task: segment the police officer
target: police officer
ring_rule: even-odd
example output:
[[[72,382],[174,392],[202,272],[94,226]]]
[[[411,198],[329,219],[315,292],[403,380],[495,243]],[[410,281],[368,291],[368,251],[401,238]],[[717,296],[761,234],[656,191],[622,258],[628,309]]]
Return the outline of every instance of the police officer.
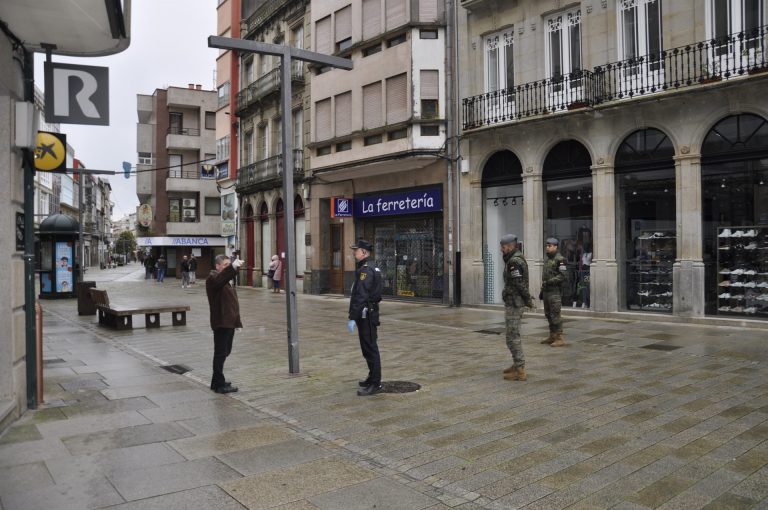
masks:
[[[527,263],[519,247],[516,236],[512,234],[507,234],[500,239],[501,250],[503,255],[504,265],[503,277],[504,283],[504,289],[502,295],[505,305],[506,343],[512,355],[513,365],[504,370],[504,379],[526,381],[525,365],[520,328],[524,307],[534,308],[533,302],[528,288],[529,276]]]
[[[546,259],[544,265],[542,277],[542,286],[539,298],[543,300],[545,316],[548,320],[550,332],[549,336],[540,342],[544,344],[548,344],[553,347],[558,347],[566,345],[563,336],[563,323],[561,315],[562,289],[566,279],[567,271],[567,261],[558,251],[559,240],[555,238],[547,238],[546,243]]]
[[[358,382],[361,388],[356,393],[360,396],[368,396],[376,394],[382,391],[381,380],[381,364],[377,341],[377,328],[379,324],[379,306],[383,285],[383,280],[379,269],[369,260],[372,250],[371,244],[362,239],[350,247],[354,252],[354,256],[356,260],[355,278],[351,291],[348,328],[351,333],[357,325],[361,349],[369,370],[367,378]]]

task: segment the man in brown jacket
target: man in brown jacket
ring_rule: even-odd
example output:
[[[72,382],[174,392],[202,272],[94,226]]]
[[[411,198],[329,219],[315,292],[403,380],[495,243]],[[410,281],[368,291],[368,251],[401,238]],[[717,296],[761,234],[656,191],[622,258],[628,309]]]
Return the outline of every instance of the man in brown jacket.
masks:
[[[243,327],[240,319],[238,298],[230,282],[235,277],[237,270],[244,262],[238,258],[232,261],[226,255],[218,255],[215,259],[215,267],[206,280],[206,289],[210,310],[210,321],[214,339],[213,372],[210,388],[217,393],[226,393],[237,392],[238,388],[226,381],[223,372],[224,362],[231,352],[235,329]]]

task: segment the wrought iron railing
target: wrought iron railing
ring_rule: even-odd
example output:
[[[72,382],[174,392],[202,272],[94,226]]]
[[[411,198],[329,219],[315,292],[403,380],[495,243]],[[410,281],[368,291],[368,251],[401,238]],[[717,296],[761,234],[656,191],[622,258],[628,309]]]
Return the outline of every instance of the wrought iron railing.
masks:
[[[248,20],[243,20],[241,30],[247,34],[257,29],[270,18],[281,7],[288,3],[288,0],[267,0],[249,16]]]
[[[238,169],[237,182],[238,187],[261,183],[281,179],[283,170],[283,158],[281,154],[248,165]],[[293,163],[294,177],[298,177],[303,176],[304,171],[303,166],[303,149],[293,149]]]
[[[167,128],[167,134],[173,135],[200,136],[200,130],[197,128],[190,128],[172,127]]]
[[[726,37],[675,48],[647,56],[620,61],[596,67],[591,71],[577,71],[561,77],[532,82],[463,99],[463,126],[465,130],[585,107],[613,101],[630,99],[652,94],[742,77],[750,74],[768,71],[768,25]]]
[[[277,66],[241,90],[236,96],[236,112],[241,112],[267,96],[280,90],[281,78],[281,66]],[[304,82],[303,65],[302,61],[292,61],[291,72],[292,81],[300,82]]]

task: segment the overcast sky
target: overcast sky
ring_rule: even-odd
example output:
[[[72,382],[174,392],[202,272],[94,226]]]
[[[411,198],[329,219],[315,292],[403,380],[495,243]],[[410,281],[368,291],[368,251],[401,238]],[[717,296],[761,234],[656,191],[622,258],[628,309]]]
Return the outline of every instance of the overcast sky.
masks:
[[[116,55],[100,58],[69,58],[54,55],[53,61],[88,65],[109,67],[110,93],[110,126],[61,125],[61,131],[67,135],[67,142],[75,150],[75,156],[88,168],[120,171],[120,176],[109,177],[112,187],[112,200],[115,204],[113,218],[118,219],[136,210],[138,203],[135,177],[126,180],[122,175],[122,161],[128,161],[136,165],[137,94],[152,94],[155,89],[170,86],[187,87],[188,83],[202,84],[203,89],[215,90],[214,73],[218,50],[207,48],[207,37],[216,33],[216,0],[132,0],[131,41],[128,49]],[[44,90],[43,69],[44,55],[35,54],[35,84]]]

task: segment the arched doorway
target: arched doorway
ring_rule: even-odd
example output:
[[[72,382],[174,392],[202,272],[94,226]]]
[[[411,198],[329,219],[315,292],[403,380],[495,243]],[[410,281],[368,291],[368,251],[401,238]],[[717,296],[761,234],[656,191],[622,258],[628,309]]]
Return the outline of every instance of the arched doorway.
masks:
[[[705,313],[768,319],[768,120],[753,114],[741,114],[723,118],[709,131],[702,144],[702,163],[703,253],[705,268]]]
[[[589,267],[591,263],[593,244],[593,226],[591,156],[585,147],[577,141],[567,140],[559,143],[549,151],[544,163],[542,179],[544,188],[544,238],[555,237],[560,241],[559,251],[567,260],[567,278],[562,291],[562,306],[590,308],[590,276]]]
[[[266,202],[262,202],[260,207],[259,218],[261,230],[261,271],[262,275],[267,274],[272,253],[271,250],[272,239],[269,221],[269,209]]]
[[[672,270],[677,251],[674,147],[666,134],[657,129],[649,128],[636,131],[626,137],[617,150],[615,161],[617,204],[617,225],[620,231],[619,240],[619,258],[624,262],[621,288],[624,293],[623,300],[627,309],[671,313],[673,300]]]
[[[246,259],[246,276],[246,283],[249,287],[253,287],[253,275],[254,265],[256,261],[254,246],[255,246],[254,219],[254,212],[251,205],[247,204],[244,210],[244,216],[246,231],[246,251],[245,255]]]
[[[502,303],[502,287],[501,280],[503,261],[499,248],[499,241],[502,236],[509,233],[515,234],[522,243],[523,236],[523,203],[522,164],[516,155],[510,151],[504,150],[495,153],[490,157],[483,168],[481,185],[483,189],[484,238],[483,243],[484,278],[484,303]]]

